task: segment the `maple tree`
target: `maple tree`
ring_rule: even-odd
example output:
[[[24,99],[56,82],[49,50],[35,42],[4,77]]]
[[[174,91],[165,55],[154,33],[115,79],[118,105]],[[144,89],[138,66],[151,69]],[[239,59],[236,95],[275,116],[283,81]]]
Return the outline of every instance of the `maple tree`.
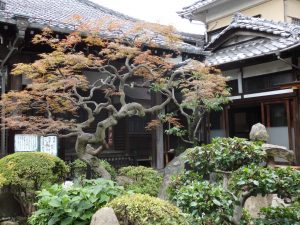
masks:
[[[105,178],[110,178],[110,174],[99,164],[98,157],[109,145],[107,137],[108,130],[117,124],[120,119],[137,115],[142,117],[149,113],[160,113],[171,101],[178,107],[180,112],[187,120],[188,127],[187,131],[177,132],[178,136],[190,142],[194,142],[201,120],[206,112],[210,109],[221,105],[229,94],[226,85],[226,78],[221,75],[219,70],[214,69],[194,60],[188,60],[179,64],[172,63],[168,55],[157,56],[149,49],[158,48],[156,41],[157,36],[162,37],[175,52],[179,38],[171,27],[139,22],[128,28],[124,29],[122,24],[114,22],[108,24],[98,23],[93,26],[82,25],[79,30],[59,40],[50,29],[44,29],[42,33],[34,36],[33,43],[49,45],[53,50],[48,53],[41,53],[39,59],[29,64],[17,63],[12,71],[12,75],[22,75],[31,80],[30,84],[22,91],[11,91],[2,96],[1,104],[5,113],[6,128],[20,130],[26,133],[46,135],[53,134],[63,137],[76,137],[76,152],[78,157],[89,164],[95,171]],[[147,108],[140,103],[127,101],[127,90],[138,87],[149,89],[153,92],[159,93],[163,98],[161,103]],[[97,71],[100,77],[92,84],[83,73],[86,70]],[[174,129],[183,129],[175,116],[166,115],[166,120],[172,124]],[[103,28],[116,35],[109,38],[101,38],[99,34]],[[79,120],[76,116],[80,110],[85,113],[85,120]],[[94,98],[100,91],[104,101],[98,102]],[[86,130],[92,126],[96,126],[94,132]],[[153,120],[149,127],[160,122]],[[113,103],[117,97],[119,106]],[[180,98],[176,93],[180,92]]]

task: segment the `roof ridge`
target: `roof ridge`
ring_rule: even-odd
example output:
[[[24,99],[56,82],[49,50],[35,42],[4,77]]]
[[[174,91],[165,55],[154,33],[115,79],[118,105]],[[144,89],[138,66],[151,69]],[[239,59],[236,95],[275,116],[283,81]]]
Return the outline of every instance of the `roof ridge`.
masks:
[[[238,28],[242,28],[255,31],[259,31],[272,34],[274,35],[281,36],[286,38],[291,36],[295,39],[300,39],[300,26],[284,22],[278,21],[280,22],[277,22],[273,20],[269,20],[262,18],[247,16],[239,12],[233,15],[233,18],[230,24],[223,30],[211,41],[205,46],[205,49],[209,48],[218,39],[222,36],[228,31],[232,29]]]
[[[231,23],[235,23],[234,22],[238,23],[246,19],[251,21],[258,22],[263,22],[273,27],[280,28],[289,32],[293,33],[293,29],[295,28],[299,30],[300,26],[293,24],[281,21],[277,21],[265,19],[266,18],[253,17],[245,15],[239,12],[238,12],[233,15],[233,19]],[[298,31],[295,32],[300,34],[300,30]]]
[[[196,10],[213,3],[217,2],[219,0],[199,0],[187,6],[183,7],[181,11],[177,11],[177,14],[182,17],[189,19],[191,19],[191,14]]]

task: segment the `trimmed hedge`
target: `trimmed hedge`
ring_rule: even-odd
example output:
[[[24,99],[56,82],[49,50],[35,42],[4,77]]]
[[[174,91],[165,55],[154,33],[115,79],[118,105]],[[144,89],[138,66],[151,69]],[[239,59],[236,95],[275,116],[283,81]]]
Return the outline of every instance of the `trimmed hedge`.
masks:
[[[148,195],[138,194],[131,195],[124,195],[120,197],[116,198],[106,205],[108,207],[112,207],[121,225],[129,224],[150,225],[188,225],[190,224],[185,214],[184,214],[175,206],[166,201]]]

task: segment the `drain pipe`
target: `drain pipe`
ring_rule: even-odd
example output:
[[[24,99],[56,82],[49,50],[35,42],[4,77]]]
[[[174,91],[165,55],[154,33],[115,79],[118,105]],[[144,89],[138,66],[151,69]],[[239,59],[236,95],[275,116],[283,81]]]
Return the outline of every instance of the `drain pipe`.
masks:
[[[276,52],[278,53],[275,53],[277,57],[277,59],[291,66],[291,67],[296,69],[300,71],[300,67],[290,62],[289,62],[286,60],[280,57],[280,52]]]

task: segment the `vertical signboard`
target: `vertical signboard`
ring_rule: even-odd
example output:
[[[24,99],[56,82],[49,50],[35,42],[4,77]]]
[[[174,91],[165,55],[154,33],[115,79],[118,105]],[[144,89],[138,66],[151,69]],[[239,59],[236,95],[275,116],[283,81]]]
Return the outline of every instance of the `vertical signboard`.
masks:
[[[55,136],[45,136],[47,137],[41,136],[40,139],[40,150],[41,152],[45,152],[53,155],[57,155],[58,145],[57,141],[57,137]]]

